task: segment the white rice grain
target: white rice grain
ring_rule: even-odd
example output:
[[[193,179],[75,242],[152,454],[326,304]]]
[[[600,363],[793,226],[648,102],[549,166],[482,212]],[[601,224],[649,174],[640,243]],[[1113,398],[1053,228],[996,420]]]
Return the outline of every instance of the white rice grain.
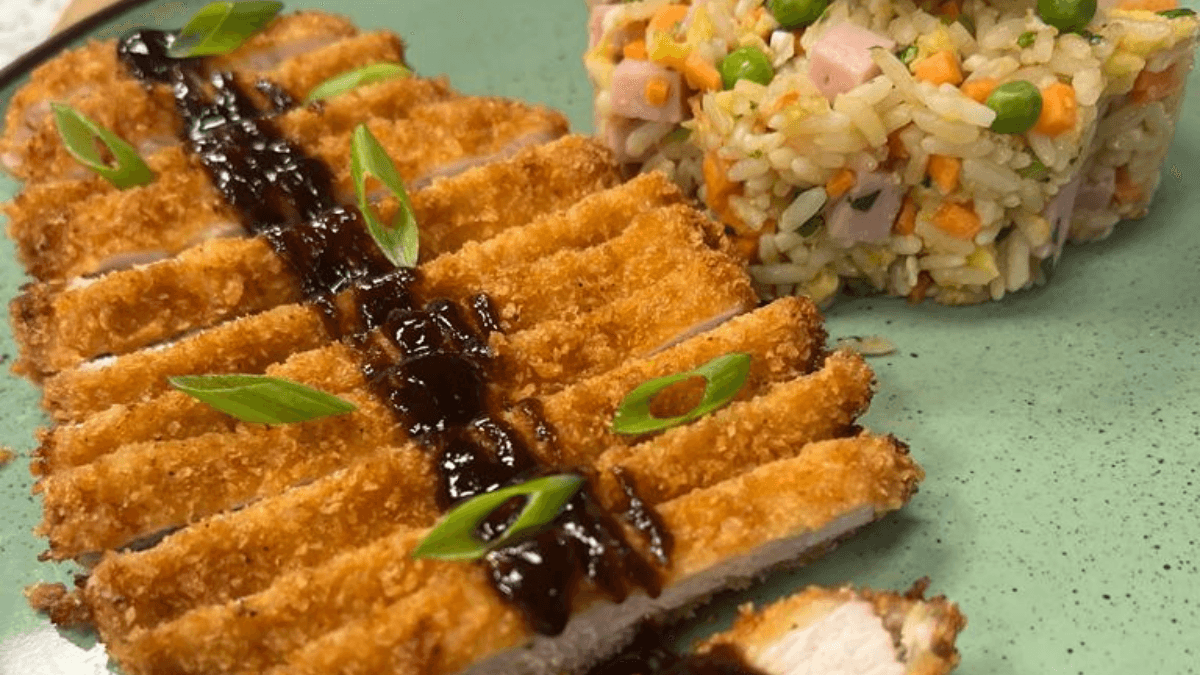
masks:
[[[801,192],[781,214],[778,224],[780,232],[789,232],[797,229],[815,215],[825,204],[827,200],[827,195],[823,187],[814,187],[814,188]]]

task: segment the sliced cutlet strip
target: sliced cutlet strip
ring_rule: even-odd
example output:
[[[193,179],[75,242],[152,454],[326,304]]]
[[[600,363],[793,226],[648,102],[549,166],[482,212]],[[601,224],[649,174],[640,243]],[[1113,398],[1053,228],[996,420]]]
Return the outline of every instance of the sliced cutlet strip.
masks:
[[[49,102],[63,100],[134,145],[144,156],[163,146],[177,143],[178,121],[170,88],[162,84],[146,88],[117,59],[115,41],[95,42],[50,61],[35,70],[29,83],[15,94],[6,116],[5,134],[0,139],[0,160],[10,172],[26,182],[85,175],[86,171],[64,149],[50,114]],[[314,51],[357,33],[356,28],[344,18],[318,12],[303,12],[281,16],[235,51],[208,61],[213,69],[235,71],[248,80],[259,74],[270,80],[270,72],[288,58]]]
[[[212,186],[207,174],[179,146],[158,152],[147,159],[157,178],[147,185],[120,190],[96,176],[80,180],[44,182],[31,185],[3,208],[9,219],[8,232],[16,244],[19,257],[29,275],[40,280],[60,280],[121,269],[166,258],[210,238],[239,235],[244,232],[238,216]]]
[[[48,476],[37,484],[43,496],[43,520],[37,530],[48,537],[51,557],[62,560],[87,552],[118,548],[136,540],[239,506],[325,475],[372,451],[406,441],[389,410],[366,391],[342,392],[341,397],[357,406],[356,412],[296,424],[272,426],[239,424],[233,433],[210,433],[183,440],[130,444],[91,463]]]
[[[286,489],[292,484],[316,478],[377,447],[401,442],[404,438],[371,436],[380,421],[358,413],[327,420],[265,429],[255,425],[240,427],[235,435],[214,433],[177,441],[128,445],[91,463],[48,476],[39,483],[44,496],[44,521],[39,531],[48,536],[54,557],[73,557],[86,552],[118,547],[166,528],[178,526]],[[541,374],[538,384],[546,391],[560,389],[570,381],[609,370],[627,358],[648,355],[691,326],[711,324],[718,316],[751,308],[754,296],[743,274],[744,289],[722,281],[722,274],[698,275],[685,258],[678,270],[663,278],[655,289],[636,289],[612,303],[569,322],[555,320],[523,332],[538,332],[537,340],[515,340],[496,346],[494,372],[521,372],[517,365],[533,358],[528,346],[541,350],[549,343],[571,359],[572,368]],[[166,376],[183,372],[135,373],[122,365],[112,367],[134,395],[153,390]],[[373,396],[365,391],[341,393],[387,421],[387,409],[377,409]],[[651,307],[663,294],[672,299],[671,306],[650,312],[642,308]],[[511,393],[512,382],[501,376],[491,379],[496,389]],[[199,372],[244,372],[234,368],[210,368]],[[399,425],[387,422],[388,433],[398,433]],[[653,330],[643,324],[661,322],[663,330]],[[592,344],[596,335],[604,336],[599,349]],[[206,337],[220,328],[198,334],[197,339]],[[726,264],[741,271],[731,257]],[[108,404],[125,402],[109,396]],[[521,391],[508,400],[528,395]]]
[[[40,444],[31,467],[35,476],[45,476],[90,462],[127,444],[155,440],[178,440],[211,432],[232,431],[236,425],[236,420],[181,392],[169,390],[143,403],[114,405],[77,423],[60,425],[39,431]],[[336,394],[364,386],[357,357],[352,348],[336,341],[318,348],[293,354],[285,361],[266,367],[265,374],[276,377],[304,381],[321,390]]]
[[[942,596],[923,598],[929,579],[922,579],[904,594],[866,589],[811,587],[757,610],[747,605],[739,608],[739,615],[732,627],[705,640],[696,651],[704,655],[718,648],[732,648],[747,664],[766,675],[786,675],[797,672],[823,672],[835,667],[841,672],[903,673],[907,675],[946,675],[960,662],[955,640],[967,623],[957,606]]]
[[[179,145],[150,155],[147,160],[157,177],[147,185],[121,190],[93,174],[79,180],[43,182],[32,185],[3,207],[9,219],[9,234],[16,242],[20,258],[30,275],[41,280],[66,279],[163,259],[210,238],[244,234],[239,217],[212,184],[204,168]],[[347,133],[355,124],[368,118],[401,119],[414,106],[446,99],[453,95],[443,81],[409,77],[366,87],[321,105],[296,109],[275,120],[284,135],[305,145],[328,133]]]
[[[10,304],[15,339],[21,347],[21,356],[13,369],[35,379],[81,364],[85,361],[104,354],[124,354],[215,323],[228,317],[259,311],[300,299],[299,283],[283,261],[263,239],[225,238],[207,241],[173,258],[87,280],[32,284]]]
[[[68,284],[60,282],[33,284],[12,302],[14,333],[22,353],[13,369],[36,380],[103,354],[124,354],[234,317],[300,299],[299,283],[264,239],[216,239],[186,250],[176,258],[108,274],[88,282]],[[620,180],[609,153],[592,140],[570,137],[530,149],[509,160],[482,166],[413,193],[412,202],[418,221],[426,224],[421,234],[423,255],[431,257],[454,250],[468,239],[481,239],[566,208],[589,194],[616,184]],[[628,198],[679,199],[676,192],[669,189],[640,190],[644,182]],[[535,237],[513,237],[512,243],[532,247]],[[548,221],[542,228],[549,231],[561,226],[561,221]],[[627,213],[631,203],[614,204]]]
[[[568,132],[568,122],[560,113],[514,100],[485,97],[459,97],[415,107],[403,120],[369,119],[365,124],[385,148],[410,189],[420,189],[436,177],[452,176],[476,165],[507,158],[523,148],[555,140]],[[311,155],[324,161],[333,172],[335,192],[343,203],[352,202],[354,193],[353,180],[349,170],[351,132],[338,136],[324,136],[312,146],[302,146]]]
[[[638,385],[656,378],[692,370],[716,357],[732,352],[751,353],[750,373],[739,399],[763,390],[768,384],[811,372],[823,356],[826,335],[817,308],[805,298],[787,297],[732,319],[713,329],[647,358],[631,360],[604,374],[576,383],[544,399],[542,413],[552,424],[561,449],[553,462],[565,466],[590,465],[602,450],[638,440],[611,432],[611,420],[624,397]],[[528,424],[519,414],[509,417],[517,425]]]
[[[416,498],[406,473],[413,471],[413,450],[396,449],[367,459],[349,471],[335,473],[305,487],[257,502],[238,512],[221,515],[175,533],[150,550],[106,556],[90,575],[87,591],[96,610],[96,623],[108,635],[122,635],[135,626],[150,627],[200,605],[220,603],[264,589],[277,574],[320,562],[343,548],[362,546],[400,524],[419,525],[426,523],[414,517],[403,521],[387,508],[373,509],[373,500],[426,503]],[[607,431],[612,412],[629,389],[648,378],[687,370],[729,350],[752,353],[752,371],[742,394],[748,397],[765,390],[770,384],[809,370],[824,339],[814,307],[803,299],[787,298],[732,320],[661,353],[573,385],[542,401],[544,419],[557,431],[557,453],[540,457],[545,462],[565,466],[583,466],[617,439]],[[296,366],[302,356],[309,362],[286,373],[291,377],[313,382],[319,373],[344,372],[347,364],[329,348],[294,357],[284,366]],[[157,426],[147,420],[145,433],[175,424],[171,417],[163,417]],[[433,481],[417,483],[425,495]],[[287,531],[274,534],[286,524]]]
[[[262,373],[270,364],[282,361],[292,354],[325,345],[330,339],[320,312],[306,305],[291,304],[280,306],[252,316],[228,322],[182,338],[176,342],[145,349],[118,357],[94,361],[84,366],[56,374],[44,381],[43,406],[58,422],[77,421],[115,405],[148,400],[167,390],[167,377],[200,373]]]
[[[814,443],[792,458],[776,461],[660,505],[658,512],[675,541],[674,556],[664,575],[664,592],[654,601],[637,592],[616,606],[586,588],[576,595],[574,618],[559,638],[535,638],[515,608],[499,598],[478,565],[412,560],[407,554],[424,533],[401,531],[362,550],[346,553],[320,567],[284,577],[263,593],[224,605],[203,607],[150,630],[132,632],[125,640],[105,636],[122,667],[131,674],[168,672],[187,673],[456,673],[473,665],[508,673],[541,672],[550,663],[561,673],[579,670],[585,658],[607,653],[629,638],[637,622],[690,605],[732,582],[745,581],[771,567],[795,561],[907,502],[923,474],[894,439],[861,436]],[[264,670],[261,665],[284,660],[276,669]],[[302,608],[307,620],[295,620]]]
[[[628,290],[626,297],[585,314],[578,320],[567,318],[548,321],[512,335],[492,334],[490,343],[497,354],[520,353],[524,358],[500,361],[495,380],[520,397],[551,394],[568,373],[578,380],[615,367],[627,358],[643,356],[668,347],[690,336],[704,331],[755,306],[757,299],[740,264],[724,243],[721,250],[713,250],[704,260],[678,268],[652,285]],[[691,219],[700,231],[720,227],[692,208],[680,205],[666,208],[677,210],[680,217]],[[641,352],[632,348],[634,344],[641,345]]]
[[[301,51],[292,50],[289,54],[280,54],[273,66],[268,70],[260,68],[246,68],[249,64],[244,61],[231,63],[234,72],[257,71],[261,79],[278,86],[298,103],[302,103],[314,87],[335,76],[365,66],[378,63],[405,63],[405,48],[402,40],[393,33],[386,31],[373,31],[345,37],[311,50]],[[217,68],[224,67],[218,61],[211,65]],[[254,83],[246,82],[247,88]]]
[[[611,447],[593,462],[599,474],[596,488],[602,500],[617,504],[623,491],[620,479],[630,481],[643,501],[655,505],[729,477],[745,469],[790,456],[807,444],[845,435],[868,406],[873,392],[873,373],[860,356],[847,350],[831,354],[820,369],[809,375],[774,384],[767,392],[749,400],[737,401],[707,417],[673,429],[638,445]]]

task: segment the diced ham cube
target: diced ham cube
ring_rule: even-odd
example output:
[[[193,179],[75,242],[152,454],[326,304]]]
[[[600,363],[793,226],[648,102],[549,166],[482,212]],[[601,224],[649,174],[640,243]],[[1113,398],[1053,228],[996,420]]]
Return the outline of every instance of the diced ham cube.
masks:
[[[1051,239],[1053,259],[1056,264],[1068,236],[1075,204],[1082,180],[1081,176],[1077,175],[1069,182],[1061,186],[1058,193],[1048,202],[1043,210],[1042,215],[1050,224],[1052,235]]]
[[[591,6],[588,23],[589,37],[588,49],[592,49],[598,44],[603,33],[603,25],[605,17],[613,10],[621,6],[617,4],[595,4]]]
[[[848,195],[833,207],[827,219],[827,230],[831,238],[844,247],[860,242],[878,242],[887,239],[901,206],[902,197],[898,179],[890,173],[863,173],[858,182]]]
[[[684,111],[681,74],[646,60],[634,59],[626,59],[617,64],[613,72],[611,83],[611,112],[616,115],[634,119],[662,122],[681,122],[684,117]],[[655,105],[645,99],[647,84],[656,78],[661,78],[669,85],[666,100],[660,105]]]
[[[1107,210],[1115,192],[1115,170],[1111,167],[1103,167],[1093,171],[1089,175],[1089,180],[1083,182],[1076,197],[1075,208],[1094,210]]]
[[[829,28],[817,41],[809,52],[809,77],[820,91],[831,101],[840,93],[844,93],[878,75],[881,71],[871,58],[870,50],[875,47],[882,47],[890,51],[896,46],[894,41],[851,23],[841,23]]]

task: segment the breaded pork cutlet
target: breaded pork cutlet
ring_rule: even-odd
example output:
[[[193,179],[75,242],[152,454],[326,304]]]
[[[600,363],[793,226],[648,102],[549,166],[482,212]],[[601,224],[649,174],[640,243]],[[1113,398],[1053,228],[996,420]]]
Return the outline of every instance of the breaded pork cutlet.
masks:
[[[929,581],[923,578],[904,594],[843,587],[834,589],[813,586],[757,610],[748,605],[740,608],[740,615],[732,627],[704,641],[691,656],[696,664],[746,663],[765,675],[787,675],[815,673],[871,673],[881,675],[946,675],[960,660],[954,641],[967,622],[956,606],[943,596],[923,598]]]
[[[317,564],[344,548],[361,546],[404,523],[412,525],[432,522],[432,517],[400,516],[395,510],[411,507],[415,514],[433,499],[426,490],[427,455],[410,444],[370,455],[346,471],[337,472],[305,486],[205,521],[203,526],[183,529],[150,550],[107,556],[93,571],[87,592],[124,600],[111,607],[98,608],[97,621],[116,633],[165,621],[192,607],[235,599],[265,588],[272,578],[284,571]],[[739,394],[739,400],[748,399],[777,382],[811,373],[821,348],[820,334],[802,319],[814,313],[810,304],[788,299],[733,319],[717,328],[650,357],[633,360],[616,369],[571,385],[541,400],[544,415],[559,437],[557,460],[570,466],[590,463],[602,448],[624,442],[604,424],[596,424],[594,410],[613,411],[629,388],[649,378],[688,370],[729,351],[749,352],[754,358],[748,384]],[[340,374],[343,366],[292,360],[275,372],[304,381],[315,377],[314,366]],[[829,398],[817,405],[839,405],[849,415],[862,401]],[[524,413],[515,409],[505,419],[516,426],[530,424]]]
[[[744,581],[760,570],[796,560],[904,504],[922,473],[893,439],[860,436],[811,444],[793,458],[773,462],[658,505],[656,509],[674,540],[672,563],[664,572],[664,592],[653,600],[639,591],[616,604],[599,594],[575,598],[576,612],[565,633],[552,640],[536,637],[519,611],[494,593],[481,566],[412,559],[409,554],[425,533],[420,528],[401,530],[360,550],[347,551],[321,566],[284,575],[265,591],[230,603],[202,607],[153,628],[105,638],[110,650],[131,673],[400,673],[447,674],[461,672],[551,673],[575,671],[630,638],[638,622],[684,608],[733,582]],[[294,621],[298,614],[311,617],[311,621]]]
[[[293,272],[263,237],[208,240],[173,258],[87,280],[33,284],[13,301],[14,335],[22,350],[15,370],[38,379],[104,354],[120,355],[240,316],[301,299],[302,292]],[[509,160],[492,163],[434,183],[411,194],[414,211],[420,222],[429,223],[422,233],[422,256],[428,260],[454,251],[468,241],[488,239],[504,231],[568,207],[593,192],[615,185],[620,178],[612,166],[609,152],[594,142],[569,136],[557,142],[524,150]],[[648,205],[683,199],[667,180],[639,183],[635,193],[614,195],[614,199],[596,206],[590,224],[605,214],[620,218],[643,200]],[[381,216],[388,217],[396,207],[391,199],[380,205]]]
[[[147,185],[123,190],[96,176],[28,185],[13,201],[2,206],[9,220],[8,234],[17,243],[19,258],[34,279],[59,280],[105,272],[168,257],[210,238],[241,235],[245,231],[236,211],[227,204],[201,166],[180,145],[154,153],[146,158],[157,178]],[[323,104],[294,109],[275,120],[292,139],[314,147],[325,134],[347,135],[357,124],[369,119],[401,120],[416,106],[448,99],[455,95],[443,81],[409,76],[362,87]],[[420,171],[422,167],[411,164],[404,169]]]
[[[86,552],[118,547],[162,529],[181,525],[315,478],[376,447],[404,441],[403,428],[388,423],[388,412],[365,387],[340,394],[360,407],[357,412],[300,425],[238,428],[231,434],[207,434],[183,440],[130,444],[91,463],[46,476],[36,486],[43,496],[45,519],[40,531],[48,537],[55,557],[73,557]],[[620,294],[577,317],[548,320],[492,338],[491,384],[508,400],[546,395],[582,378],[608,371],[627,359],[654,353],[701,327],[753,307],[754,295],[730,252],[710,249],[704,241],[677,241],[673,258],[676,268],[645,290]],[[554,289],[525,286],[523,292],[553,296]],[[666,207],[681,217],[688,217],[684,207]],[[670,299],[665,307],[653,304],[656,296]],[[163,377],[145,375],[134,380],[162,381]],[[695,225],[713,225],[700,217]],[[496,295],[497,304],[505,305],[505,297]],[[253,343],[234,350],[253,349]],[[640,308],[653,309],[652,317]]]
[[[25,372],[46,382],[46,407],[71,425],[44,432],[35,465],[51,559],[76,558],[90,567],[78,590],[36,593],[53,616],[92,623],[125,673],[558,673],[580,670],[626,643],[638,625],[686,610],[731,583],[743,583],[777,565],[795,565],[908,501],[924,474],[898,440],[862,431],[855,423],[873,395],[873,374],[857,354],[824,351],[825,334],[811,302],[789,299],[761,308],[722,228],[690,207],[656,174],[615,187],[616,167],[595,145],[572,137],[496,160],[516,146],[560,133],[554,115],[499,101],[445,98],[365,121],[412,183],[422,256],[413,270],[388,263],[345,193],[352,111],[322,121],[320,108],[280,114],[257,96],[226,110],[215,100],[231,91],[223,75],[196,89],[175,89],[181,121],[193,134],[185,144],[251,237],[208,240],[145,266],[39,283],[14,304]],[[412,554],[452,506],[537,476],[574,475],[578,490],[545,526],[511,542],[490,541],[476,562],[433,561]],[[168,389],[168,374],[263,373],[317,387],[355,406],[352,412],[294,423],[260,424],[227,419]],[[654,399],[655,416],[688,412],[695,404],[699,373],[720,362],[743,365],[747,373],[704,377],[728,383],[728,401],[654,432],[625,433],[615,425],[632,391],[653,378],[682,375],[684,382]],[[128,70],[154,93],[156,77],[196,78],[222,68],[223,58],[184,62],[150,54],[157,71]],[[480,158],[484,166],[419,187],[411,161],[454,170]],[[402,147],[416,128],[430,129],[420,151]],[[389,221],[397,202],[384,196],[376,208]],[[464,122],[457,136],[433,125],[447,120]],[[241,188],[261,184],[282,186],[270,195]],[[125,41],[167,39],[144,30]],[[497,513],[486,528],[508,528]]]
[[[75,50],[34,70],[30,83],[15,94],[6,113],[4,134],[0,138],[0,160],[9,172],[27,182],[84,177],[85,173],[60,143],[48,103],[65,102],[134,145],[144,157],[164,147],[178,144],[179,122],[169,85],[159,84],[148,86],[131,75],[118,58],[114,41],[103,41]],[[376,33],[359,36],[356,28],[344,18],[318,12],[304,12],[281,16],[235,51],[206,61],[206,68],[212,72],[231,72],[251,88],[261,78],[300,102],[314,85],[349,69],[378,62],[403,62],[403,45],[392,34]]]

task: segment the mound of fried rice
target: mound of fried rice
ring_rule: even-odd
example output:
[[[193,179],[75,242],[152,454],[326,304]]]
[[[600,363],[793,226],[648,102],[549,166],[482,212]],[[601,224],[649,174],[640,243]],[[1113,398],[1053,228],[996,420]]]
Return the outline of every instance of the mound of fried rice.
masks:
[[[1041,20],[1034,0],[941,0],[916,4],[911,0],[833,0],[814,24],[784,30],[763,0],[691,0],[669,27],[655,21],[671,0],[598,4],[591,1],[590,45],[584,59],[595,88],[596,131],[633,171],[662,170],[703,201],[739,240],[764,298],[799,293],[827,303],[843,288],[958,304],[983,302],[1045,281],[1067,241],[1105,238],[1120,220],[1145,216],[1173,135],[1197,36],[1198,18],[1169,0],[1103,0],[1085,29],[1064,32]],[[1051,109],[1023,133],[998,133],[990,129],[996,114],[985,98],[997,85],[1022,80],[1036,86]],[[727,54],[749,45],[766,55],[775,71],[766,85],[742,79],[729,89],[712,77]],[[845,55],[870,59],[862,77],[831,91],[828,65],[818,59],[837,42]],[[856,55],[845,24],[874,42]],[[649,97],[650,78],[667,83]]]

